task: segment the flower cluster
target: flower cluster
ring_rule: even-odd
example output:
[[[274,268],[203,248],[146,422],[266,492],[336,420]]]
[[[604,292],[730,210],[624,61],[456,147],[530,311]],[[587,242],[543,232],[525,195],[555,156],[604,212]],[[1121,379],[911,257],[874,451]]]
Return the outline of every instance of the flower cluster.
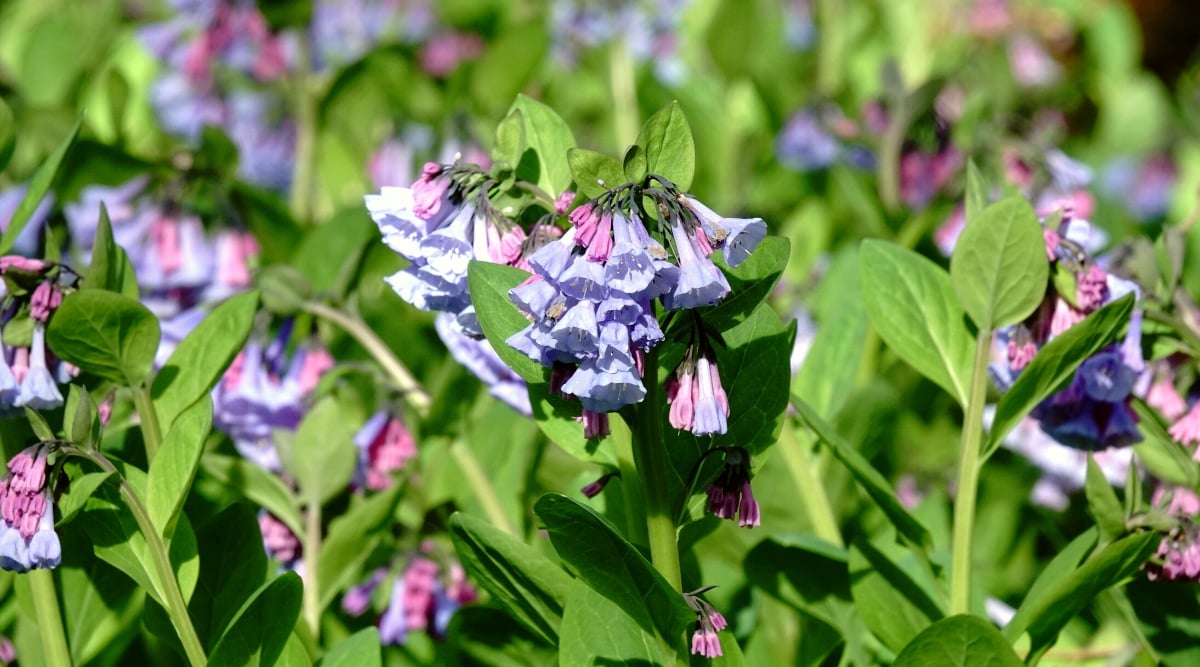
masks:
[[[269,556],[280,564],[284,570],[297,572],[301,574],[305,571],[303,565],[303,549],[300,540],[289,527],[269,511],[263,509],[258,512],[258,523],[263,539],[264,549]]]
[[[415,556],[405,564],[403,570],[394,574],[387,606],[378,621],[381,642],[385,645],[401,645],[405,643],[410,632],[426,632],[436,637],[444,636],[451,617],[463,605],[474,601],[477,597],[476,591],[466,579],[464,570],[458,563],[452,562],[442,565],[429,557],[432,547],[427,544],[422,548],[423,555]],[[366,582],[350,589],[343,597],[342,609],[353,616],[363,615],[371,606],[371,600],[376,589],[385,583],[391,570],[386,567],[375,570]]]
[[[53,460],[48,445],[38,444],[25,449],[8,462],[7,472],[0,482],[0,568],[21,573],[38,568],[47,569],[57,567],[61,559],[61,546],[54,527],[51,485]]]
[[[749,453],[741,447],[720,448],[724,455],[724,465],[716,478],[706,489],[708,500],[708,511],[719,518],[731,520],[737,519],[740,527],[752,528],[760,525],[760,508],[752,493],[751,482],[751,461]]]
[[[728,266],[737,266],[746,259],[766,234],[763,220],[724,218],[664,180],[656,187],[623,186],[579,206],[568,216],[573,227],[560,238],[541,247],[527,261],[535,274],[510,292],[511,299],[532,323],[506,340],[509,345],[556,372],[550,384],[564,395],[577,398],[583,406],[585,429],[598,436],[606,431],[600,415],[640,402],[647,395],[642,379],[642,356],[665,338],[654,307],[657,300],[668,311],[694,309],[719,303],[731,290],[726,278],[709,256],[720,249]],[[713,384],[712,365],[705,365],[705,398],[715,399],[719,380]],[[704,414],[698,427],[708,433],[724,432],[722,420],[705,421]],[[643,197],[653,200],[658,217],[653,219],[639,203]],[[675,400],[680,406],[695,388],[689,383],[688,390],[676,389]],[[654,239],[645,222],[655,222],[667,246]],[[697,428],[694,410],[688,426]]]
[[[77,278],[73,271],[63,265],[17,256],[0,257],[0,276],[4,277],[0,289],[0,301],[3,305],[0,321],[6,334],[19,341],[11,350],[0,340],[0,412],[8,412],[25,406],[40,410],[55,409],[63,404],[63,396],[57,385],[67,383],[79,373],[79,368],[55,359],[45,346],[46,325],[55,310],[61,305],[65,291],[74,289]]]
[[[619,40],[627,44],[634,62],[650,64],[656,77],[664,85],[675,86],[684,84],[690,74],[680,54],[679,34],[686,3],[681,0],[669,0],[656,2],[604,3],[582,3],[565,0],[555,0],[550,4],[549,21],[549,33],[553,39],[552,52],[556,60],[569,68],[573,67],[584,52]]]
[[[390,488],[394,482],[391,472],[404,468],[406,462],[417,455],[415,439],[398,415],[386,410],[380,410],[375,413],[354,436],[353,441],[358,451],[358,462],[353,483],[357,488],[375,491]]]
[[[1085,220],[1072,219],[1072,210],[1068,207],[1057,229],[1045,228],[1046,252],[1052,264],[1053,280],[1040,307],[1023,322],[997,332],[996,343],[999,360],[991,365],[992,375],[1001,389],[1007,389],[1028,365],[1040,348],[1102,306],[1130,292],[1138,293],[1136,285],[1102,269],[1083,249],[1092,228]],[[1062,444],[1081,449],[1093,450],[1129,445],[1142,439],[1136,427],[1137,419],[1130,406],[1136,380],[1145,368],[1141,347],[1141,312],[1139,308],[1134,312],[1125,342],[1108,347],[1083,363],[1069,386],[1040,403],[1031,414],[1046,433]]]
[[[727,421],[730,411],[727,395],[722,386],[716,362],[710,351],[698,352],[694,346],[689,348],[684,360],[669,377],[666,387],[667,399],[670,405],[669,422],[675,428],[689,431],[696,435],[724,434],[727,430]]]
[[[1175,526],[1164,537],[1153,560],[1146,565],[1147,577],[1152,580],[1183,581],[1200,582],[1200,527],[1195,522],[1196,515],[1200,514],[1200,497],[1192,490],[1179,486],[1168,492],[1166,487],[1159,487],[1151,500],[1155,506],[1166,505],[1166,511],[1175,522]]]
[[[684,593],[684,600],[697,615],[697,619],[692,639],[691,653],[711,659],[722,656],[723,652],[717,633],[727,628],[727,620],[712,605],[699,596],[711,588],[710,586],[691,593]]]

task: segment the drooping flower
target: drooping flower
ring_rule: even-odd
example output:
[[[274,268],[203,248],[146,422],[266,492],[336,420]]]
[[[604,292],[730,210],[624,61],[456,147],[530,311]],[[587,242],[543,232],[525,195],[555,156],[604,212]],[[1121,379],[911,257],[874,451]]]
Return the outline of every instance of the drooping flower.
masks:
[[[34,322],[33,339],[29,357],[30,361],[28,369],[21,381],[19,393],[14,402],[17,407],[25,406],[39,410],[51,410],[63,405],[63,397],[57,386],[57,382],[47,366],[45,344],[45,325],[40,322]]]
[[[390,488],[394,481],[391,473],[404,467],[407,461],[415,457],[417,453],[415,439],[398,416],[386,410],[381,410],[376,412],[356,434],[353,441],[358,450],[358,465],[356,469],[354,483],[356,487],[376,491]]]
[[[737,519],[740,527],[751,528],[760,525],[761,519],[759,506],[753,495],[750,483],[751,479],[750,456],[745,449],[738,447],[724,448],[724,465],[717,477],[706,489],[708,497],[708,511],[720,518],[732,520]]]
[[[724,434],[727,430],[727,419],[730,413],[727,395],[722,386],[717,365],[707,354],[696,355],[690,349],[685,359],[668,380],[666,388],[667,399],[670,406],[669,423],[676,428],[689,431],[696,435],[713,435]]]
[[[618,477],[620,473],[616,470],[605,474],[594,481],[586,485],[581,489],[581,493],[588,498],[593,498],[599,495],[614,477]]]
[[[712,589],[711,585],[691,593],[684,593],[684,599],[697,615],[697,619],[691,643],[691,653],[712,659],[723,655],[718,633],[727,627],[727,620],[712,605],[699,596],[703,593]]]
[[[368,580],[347,590],[343,597],[342,604],[342,609],[352,616],[360,616],[369,608],[373,594],[380,584],[382,584],[388,573],[387,568],[377,568]]]
[[[303,547],[299,539],[288,526],[268,511],[264,509],[259,512],[258,521],[263,540],[264,548],[270,557],[280,563],[283,569],[300,573],[304,572],[303,563]]]
[[[49,446],[39,443],[20,452],[8,462],[7,471],[0,483],[0,567],[9,571],[22,572],[38,568],[47,569],[57,567],[61,559],[61,545],[54,529],[53,510],[53,497],[49,485],[52,475]]]
[[[1165,505],[1165,513],[1176,522],[1169,532],[1164,535],[1154,558],[1145,567],[1148,579],[1153,580],[1200,582],[1200,528],[1195,521],[1196,514],[1200,514],[1200,496],[1190,489],[1178,487],[1169,490],[1161,485],[1155,492],[1151,503],[1156,506]],[[1168,491],[1171,499],[1166,502]]]
[[[474,600],[476,596],[474,590],[465,580],[465,574],[460,566],[451,565],[444,574],[441,567],[434,561],[418,555],[411,560],[404,571],[394,580],[390,601],[378,623],[381,643],[385,645],[401,645],[405,643],[408,633],[414,631],[424,631],[436,636],[443,636],[451,616],[461,605]]]

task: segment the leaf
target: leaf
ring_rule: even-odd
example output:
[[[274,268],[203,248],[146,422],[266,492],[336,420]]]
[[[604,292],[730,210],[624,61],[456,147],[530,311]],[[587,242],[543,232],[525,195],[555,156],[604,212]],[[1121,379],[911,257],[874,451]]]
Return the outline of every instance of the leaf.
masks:
[[[257,511],[247,503],[236,503],[214,517],[199,530],[200,572],[197,587],[188,605],[188,613],[206,650],[211,650],[228,627],[236,614],[267,580],[268,558],[262,546],[262,537],[257,518]]]
[[[530,22],[525,24],[507,28],[494,39],[490,41],[484,54],[473,66],[470,79],[470,91],[480,107],[500,111],[497,107],[517,95],[535,73],[547,50],[548,38],[545,25],[540,22]]]
[[[695,168],[695,147],[691,129],[678,102],[672,102],[649,118],[640,130],[635,143],[645,150],[646,166],[648,173],[661,176],[672,182],[682,191],[688,190],[691,184]]]
[[[1094,460],[1090,452],[1088,456],[1085,489],[1089,511],[1095,520],[1099,533],[1100,544],[1106,544],[1118,538],[1125,533],[1125,516],[1123,507],[1114,490]]]
[[[1001,633],[986,620],[970,615],[957,615],[943,619],[926,629],[901,651],[893,663],[894,667],[1019,667],[1023,664]]]
[[[587,198],[594,198],[626,182],[625,174],[620,162],[611,156],[586,149],[572,148],[567,153],[568,164],[571,171],[577,192]]]
[[[846,294],[860,294],[860,285],[857,253],[853,251],[838,255],[821,282],[820,295],[830,300],[835,300],[837,305],[816,311],[818,319],[817,332],[798,372],[792,379],[791,392],[808,403],[822,417],[831,418],[839,412],[854,387],[865,350],[868,326],[867,314],[863,301],[856,299],[845,299]]]
[[[605,441],[585,438],[582,424],[575,418],[581,415],[581,407],[578,403],[549,393],[549,385],[545,382],[528,383],[528,389],[532,414],[540,430],[553,442],[569,454],[582,461],[606,465],[616,466],[617,462],[614,448],[604,445]],[[614,429],[616,420],[610,416],[610,423]]]
[[[379,667],[382,663],[378,630],[374,627],[369,627],[359,631],[334,645],[322,658],[318,663],[318,667]]]
[[[864,301],[874,327],[881,337],[900,358],[947,391],[961,405],[966,405],[971,371],[974,340],[964,321],[964,312],[955,298],[950,276],[934,263],[912,251],[879,240],[865,240],[860,247],[860,268]]]
[[[969,224],[977,219],[987,205],[988,197],[988,188],[976,164],[973,159],[968,159],[965,192],[965,218]]]
[[[502,360],[528,383],[546,382],[548,369],[507,344],[507,338],[528,326],[529,322],[511,301],[507,292],[529,278],[529,273],[514,267],[475,260],[471,260],[468,269],[468,278],[471,300],[475,307],[478,319],[486,337]]]
[[[661,646],[653,633],[634,617],[631,609],[623,606],[590,587],[584,581],[572,580],[569,584],[562,625],[562,635],[559,644],[559,664],[584,666],[593,665],[635,665],[648,667],[652,665],[672,665],[675,658]]]
[[[1019,322],[1027,317],[1043,300],[1050,271],[1042,231],[1032,206],[1022,195],[1012,195],[987,207],[963,229],[950,262],[950,280],[960,303],[980,330],[992,330]]]
[[[127,629],[136,623],[143,607],[134,582],[93,555],[86,535],[81,531],[59,531],[64,557],[63,562],[54,572],[56,587],[60,595],[64,629],[70,650],[71,664],[77,665],[94,664],[93,659],[114,647],[123,648],[126,642],[121,636],[129,636]],[[29,655],[29,660],[35,664],[41,662]]]
[[[645,148],[636,144],[629,147],[624,155],[622,167],[624,177],[627,182],[636,183],[640,182],[646,177],[648,168]]]
[[[1134,451],[1139,461],[1143,463],[1152,475],[1168,482],[1194,488],[1200,484],[1200,466],[1186,449],[1172,438],[1157,411],[1152,409],[1141,398],[1135,398],[1130,404],[1138,418],[1139,429],[1146,439],[1142,442],[1134,445]]]
[[[209,665],[220,667],[274,665],[277,658],[281,655],[299,616],[303,587],[301,580],[295,573],[287,572],[260,588],[238,613],[209,656]]]
[[[1,173],[8,164],[14,151],[16,137],[14,120],[10,107],[0,98],[0,171]]]
[[[252,329],[258,305],[258,291],[250,291],[235,296],[223,302],[204,318],[179,344],[155,377],[151,391],[161,427],[167,430],[181,412],[211,391],[245,343]]]
[[[1118,584],[1138,571],[1157,549],[1161,541],[1161,535],[1155,532],[1144,532],[1124,537],[1094,552],[1074,571],[1063,572],[1064,566],[1056,565],[1057,557],[1046,570],[1055,566],[1057,577],[1050,579],[1043,572],[1013,618],[1004,629],[1004,636],[1014,642],[1023,632],[1029,632],[1032,652],[1053,644],[1062,628],[1099,593]]]
[[[519,109],[511,109],[497,127],[493,147],[490,155],[494,164],[505,165],[510,169],[516,169],[525,150],[524,122],[523,115]]]
[[[289,468],[300,488],[301,495],[310,502],[323,503],[346,488],[351,481],[356,463],[356,449],[352,442],[358,421],[349,416],[345,405],[332,396],[327,396],[319,401],[305,416],[298,427],[292,445]]]
[[[152,522],[166,540],[170,540],[178,517],[191,486],[203,452],[205,441],[212,424],[212,401],[206,395],[184,411],[165,435],[160,451],[150,465],[148,476],[146,505]]]
[[[989,457],[1013,428],[1038,404],[1070,383],[1081,363],[1109,345],[1117,341],[1134,306],[1133,295],[1128,295],[1101,308],[1042,347],[998,403],[984,455]]]
[[[680,644],[685,628],[695,621],[695,616],[682,597],[636,549],[616,532],[611,525],[589,508],[565,496],[547,493],[534,506],[535,513],[544,523],[552,545],[568,568],[586,584],[628,614],[644,632],[659,634],[669,648]]]
[[[487,590],[493,601],[505,609],[525,628],[551,645],[558,645],[564,605],[571,579],[558,565],[521,541],[477,518],[458,512],[451,517],[449,524],[450,534],[460,561],[473,582]]]
[[[145,306],[128,297],[102,290],[85,290],[68,294],[50,322],[46,335],[47,343],[56,356],[90,373],[112,381],[123,387],[137,388],[150,375],[160,336],[159,321]]]
[[[785,237],[769,236],[762,240],[757,248],[744,262],[733,268],[727,267],[722,253],[713,253],[712,258],[725,274],[731,288],[730,294],[717,305],[702,311],[705,322],[719,329],[730,328],[747,319],[769,295],[785,271],[790,253],[790,241]]]
[[[6,228],[0,238],[0,255],[8,254],[23,230],[49,191],[63,160],[74,141],[82,124],[82,116],[80,116],[66,137],[54,152],[50,154],[34,173],[22,200],[13,213]],[[0,153],[4,149],[0,145]]]
[[[510,109],[521,112],[526,150],[532,150],[537,154],[540,167],[537,185],[550,196],[556,197],[568,187],[572,180],[572,168],[568,161],[568,153],[575,145],[573,133],[565,121],[550,107],[522,94],[517,96]],[[528,49],[529,45],[525,43],[524,48]]]
[[[905,509],[884,477],[865,458],[826,423],[803,401],[793,396],[792,405],[804,421],[822,441],[831,447],[835,457],[844,464],[852,475],[893,524],[899,533],[912,544],[923,549],[930,549],[932,542],[929,532]]]
[[[35,409],[25,406],[24,411],[26,417],[35,435],[42,441],[51,441],[56,439],[56,435],[44,417]]]
[[[114,474],[110,472],[93,472],[81,475],[70,480],[67,494],[57,502],[60,515],[58,525],[66,524],[82,509],[94,492]]]
[[[206,452],[201,459],[201,465],[205,473],[227,487],[236,491],[246,499],[263,507],[280,520],[296,535],[302,538],[304,531],[302,521],[295,507],[296,503],[291,492],[277,476],[267,472],[245,459]]]
[[[1200,587],[1194,583],[1170,581],[1152,581],[1139,577],[1127,584],[1126,593],[1140,627],[1162,664],[1171,667],[1189,667],[1200,663],[1200,603]]]
[[[337,594],[354,583],[372,549],[364,548],[382,534],[390,530],[394,522],[393,518],[405,486],[395,481],[390,489],[380,493],[375,493],[358,504],[331,523],[321,551],[318,566],[319,597],[321,609],[326,608]]]
[[[140,297],[134,268],[124,249],[117,245],[113,236],[110,218],[105,204],[101,201],[99,219],[95,234],[90,265],[86,277],[81,284],[81,289],[98,289],[116,292],[133,299]]]
[[[93,442],[93,429],[98,418],[97,411],[87,390],[77,384],[70,384],[65,406],[63,426],[64,433],[67,438],[83,449],[91,449]]]
[[[944,612],[926,588],[919,583],[914,576],[875,545],[860,539],[851,546],[849,552],[850,587],[854,602],[869,629],[891,650],[898,651],[931,624],[943,618]]]

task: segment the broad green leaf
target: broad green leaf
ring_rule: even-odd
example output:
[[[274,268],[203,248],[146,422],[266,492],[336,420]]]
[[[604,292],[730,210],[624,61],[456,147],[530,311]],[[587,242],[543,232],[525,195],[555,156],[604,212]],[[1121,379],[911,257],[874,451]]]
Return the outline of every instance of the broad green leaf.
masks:
[[[170,540],[185,499],[191,487],[212,422],[212,400],[205,395],[182,413],[164,437],[160,451],[151,464],[148,475],[146,505],[152,522],[166,540]]]
[[[1004,629],[1004,636],[1013,642],[1025,631],[1030,635],[1032,652],[1053,644],[1062,628],[1098,594],[1135,574],[1154,553],[1161,541],[1161,535],[1155,532],[1143,532],[1124,537],[1093,552],[1077,569],[1032,589],[1012,620]],[[1037,583],[1042,583],[1044,572]],[[1056,566],[1053,561],[1047,569]]]
[[[918,581],[916,576],[878,547],[860,538],[850,547],[849,556],[850,586],[854,601],[868,628],[891,650],[899,651],[922,631],[944,616],[944,611],[929,592]]]
[[[579,460],[615,466],[617,462],[614,449],[606,444],[607,440],[585,438],[582,424],[575,418],[581,416],[581,407],[578,403],[549,393],[549,385],[545,382],[540,381],[528,384],[532,413],[540,430],[553,442],[565,451]],[[610,415],[610,428],[618,428],[616,415]]]
[[[223,302],[204,318],[179,344],[155,377],[151,391],[161,427],[167,429],[185,409],[210,392],[245,343],[253,326],[258,304],[258,291],[250,291],[235,296]]]
[[[1049,263],[1046,256],[1043,235],[1036,214],[1028,201],[1020,195],[1013,195],[987,207],[965,226],[958,240],[950,264],[950,278],[959,301],[965,311],[980,329],[992,330],[1019,322],[1029,315],[1043,300],[1049,275]]]
[[[1192,457],[1191,453],[1171,437],[1158,412],[1147,406],[1142,399],[1136,398],[1132,402],[1132,407],[1138,418],[1139,429],[1145,438],[1143,442],[1134,445],[1134,450],[1139,461],[1143,463],[1153,476],[1168,482],[1194,488],[1200,484],[1200,465]]]
[[[838,413],[854,387],[864,353],[868,328],[867,313],[862,301],[845,296],[860,293],[860,285],[857,254],[852,250],[838,256],[822,280],[819,295],[837,305],[817,309],[817,333],[799,371],[792,380],[791,392],[808,403],[822,417],[831,418]]]
[[[567,158],[577,192],[587,198],[594,198],[613,188],[625,183],[626,179],[621,163],[611,156],[586,149],[573,148],[568,151]]]
[[[449,524],[450,534],[460,561],[473,582],[487,590],[493,601],[505,609],[525,628],[551,645],[558,645],[564,605],[571,579],[557,564],[521,541],[477,518],[458,512],[452,516]]]
[[[198,635],[207,650],[212,649],[238,612],[268,578],[268,558],[262,546],[262,537],[257,518],[257,511],[247,503],[236,503],[218,514],[199,530],[200,574],[196,590],[188,604],[188,612]]]
[[[912,544],[924,549],[929,549],[932,543],[929,532],[902,505],[887,481],[862,455],[847,442],[809,406],[801,400],[793,396],[792,404],[803,420],[823,442],[830,446],[835,457],[844,464],[855,479],[894,525],[899,533]]]
[[[56,356],[88,372],[126,387],[137,388],[150,375],[160,336],[159,321],[146,307],[134,300],[116,293],[100,290],[83,290],[67,295],[51,320],[47,332],[47,344]]]
[[[787,238],[776,236],[767,236],[749,257],[735,268],[728,268],[721,253],[714,253],[711,257],[724,273],[731,287],[730,294],[717,305],[703,311],[705,322],[720,329],[729,328],[746,319],[769,295],[786,269],[790,251],[790,242]]]
[[[68,487],[68,491],[57,503],[60,515],[58,525],[66,524],[82,509],[94,492],[114,474],[110,472],[91,472],[72,478]]]
[[[1060,550],[1044,568],[1029,588],[1013,619],[1003,630],[1005,637],[1014,642],[1024,630],[1033,609],[1043,607],[1046,601],[1063,579],[1069,576],[1096,546],[1098,537],[1098,529],[1091,528],[1078,536]],[[1013,621],[1019,621],[1015,627]]]
[[[1094,460],[1093,456],[1089,453],[1088,457],[1085,488],[1089,511],[1095,520],[1099,533],[1100,544],[1106,544],[1120,537],[1125,531],[1125,516],[1123,507],[1114,490]]]
[[[12,156],[14,150],[16,137],[14,119],[10,107],[0,98],[0,172],[2,172],[8,164]]]
[[[368,627],[335,644],[317,663],[318,667],[378,667],[382,664],[380,640],[378,630],[374,627]]]
[[[377,541],[381,535],[392,527],[397,506],[402,498],[405,486],[394,481],[392,487],[383,492],[373,494],[361,501],[331,523],[323,545],[318,566],[320,605],[322,609],[328,606],[337,594],[355,583],[364,563],[372,552],[367,545]]]
[[[1013,428],[1038,404],[1070,383],[1081,363],[1118,339],[1134,306],[1133,295],[1127,295],[1093,313],[1042,347],[998,403],[984,454],[985,458],[995,451]]]
[[[526,148],[523,113],[518,109],[511,109],[508,114],[497,127],[493,147],[491,153],[492,163],[499,165],[506,165],[510,169],[516,169]]]
[[[106,206],[102,202],[94,240],[91,261],[87,274],[81,285],[81,289],[97,289],[115,292],[136,300],[140,294],[134,269],[125,250],[116,244]]]
[[[1139,577],[1129,583],[1125,590],[1140,627],[1162,664],[1171,667],[1189,667],[1200,664],[1200,586],[1165,580],[1153,581]]]
[[[67,136],[54,152],[48,156],[33,174],[23,199],[14,212],[6,228],[0,238],[0,255],[8,254],[39,205],[50,190],[62,162],[75,139],[82,123],[82,115],[75,123]],[[0,146],[1,152],[4,146]]]
[[[508,27],[489,43],[486,52],[472,67],[470,82],[470,91],[480,107],[498,112],[502,111],[501,106],[520,92],[535,73],[545,54],[548,44],[547,26],[539,20],[520,25]],[[527,142],[533,143],[527,135]]]
[[[209,453],[204,455],[201,460],[203,471],[226,487],[235,490],[246,499],[263,507],[285,524],[296,536],[304,536],[303,522],[296,509],[296,503],[291,492],[278,476],[267,472],[254,464],[242,458]]]
[[[546,494],[535,504],[534,511],[544,523],[552,545],[567,566],[581,581],[630,615],[643,631],[658,634],[669,648],[682,645],[684,629],[695,621],[695,615],[684,601],[680,592],[673,589],[651,564],[604,519],[579,502],[558,494]],[[565,640],[565,627],[559,640]]]
[[[695,169],[695,147],[691,129],[678,102],[673,102],[649,118],[641,129],[635,142],[645,150],[646,168],[649,173],[661,176],[672,182],[681,190],[686,191],[690,187]]]
[[[287,644],[300,612],[303,584],[295,573],[287,572],[260,588],[238,613],[209,656],[209,663],[212,667],[259,666],[274,665]]]
[[[868,240],[861,243],[860,268],[864,301],[874,327],[880,336],[899,357],[951,394],[961,406],[966,404],[971,370],[974,339],[965,323],[964,311],[955,298],[950,276],[934,263],[914,252],[883,241]]]
[[[35,409],[25,406],[24,411],[26,417],[34,433],[40,440],[47,441],[55,440],[56,436],[53,429],[41,414]]]
[[[645,149],[636,144],[629,147],[624,155],[622,168],[625,180],[628,182],[635,183],[641,182],[646,176],[648,167]]]
[[[304,642],[295,631],[289,637],[282,653],[275,663],[275,667],[312,667],[313,663],[310,658]]]
[[[135,583],[126,576],[94,556],[86,535],[81,530],[58,531],[63,550],[63,563],[53,571],[59,593],[65,633],[73,664],[80,665],[88,664],[99,655],[114,646],[123,647],[127,641],[121,638],[129,635],[127,630],[135,625],[143,607]]]
[[[480,325],[489,342],[503,361],[528,383],[546,382],[548,371],[544,366],[508,345],[506,339],[529,325],[529,321],[520,312],[507,293],[529,277],[529,273],[517,268],[472,259],[468,269],[468,279],[471,296]]]
[[[331,395],[319,400],[305,416],[297,429],[290,454],[290,470],[300,488],[300,494],[311,502],[323,503],[346,488],[351,481],[356,463],[356,449],[351,442],[359,422],[345,404]]]
[[[523,124],[525,149],[534,151],[538,155],[539,173],[537,185],[552,197],[556,197],[567,189],[572,180],[572,170],[568,160],[568,153],[575,145],[574,137],[569,126],[552,108],[521,93],[510,108],[520,112]]]
[[[900,653],[893,664],[896,667],[1019,667],[1023,664],[1004,637],[990,622],[975,616],[967,615],[957,615],[940,620],[915,637]]]
[[[977,218],[987,205],[988,199],[988,188],[974,160],[969,158],[967,166],[967,173],[965,191],[965,218],[969,223]]]
[[[560,664],[584,666],[627,665],[670,665],[675,663],[675,657],[660,644],[654,633],[634,614],[645,610],[624,606],[579,580],[571,580],[568,586],[559,647]]]

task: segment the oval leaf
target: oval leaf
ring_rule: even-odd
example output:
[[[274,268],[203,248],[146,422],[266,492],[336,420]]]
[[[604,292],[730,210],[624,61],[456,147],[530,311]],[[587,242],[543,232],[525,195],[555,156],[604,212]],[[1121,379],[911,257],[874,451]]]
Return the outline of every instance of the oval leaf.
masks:
[[[150,375],[160,336],[159,321],[145,306],[134,300],[116,293],[100,290],[86,290],[68,294],[52,319],[47,330],[47,343],[56,356],[88,372],[126,387],[137,388]]]
[[[971,615],[957,615],[942,620],[932,625],[912,640],[895,659],[894,667],[1019,667],[1023,664],[1000,632],[986,620]]]
[[[650,117],[641,129],[635,143],[643,148],[645,152],[646,168],[650,174],[656,174],[670,180],[681,190],[687,190],[691,184],[695,167],[695,145],[690,127],[678,102],[673,102]]]
[[[527,382],[546,382],[547,369],[507,344],[506,339],[530,324],[509,298],[508,292],[529,277],[530,273],[509,266],[473,260],[469,263],[468,274],[469,289],[479,322],[488,341],[503,361]]]
[[[989,206],[965,227],[957,242],[950,266],[950,276],[960,303],[979,328],[990,330],[1016,323],[1026,318],[1042,301],[1049,276],[1049,266],[1041,227],[1033,208],[1023,196],[1013,195]]]
[[[260,588],[253,598],[241,609],[229,628],[221,638],[209,658],[209,666],[244,666],[275,665],[295,626],[300,610],[303,586],[299,577],[294,573],[288,572]]]
[[[212,424],[212,401],[206,396],[184,412],[166,434],[160,452],[151,463],[147,483],[147,508],[152,522],[166,540],[170,540],[177,519],[198,468],[205,441]]]

